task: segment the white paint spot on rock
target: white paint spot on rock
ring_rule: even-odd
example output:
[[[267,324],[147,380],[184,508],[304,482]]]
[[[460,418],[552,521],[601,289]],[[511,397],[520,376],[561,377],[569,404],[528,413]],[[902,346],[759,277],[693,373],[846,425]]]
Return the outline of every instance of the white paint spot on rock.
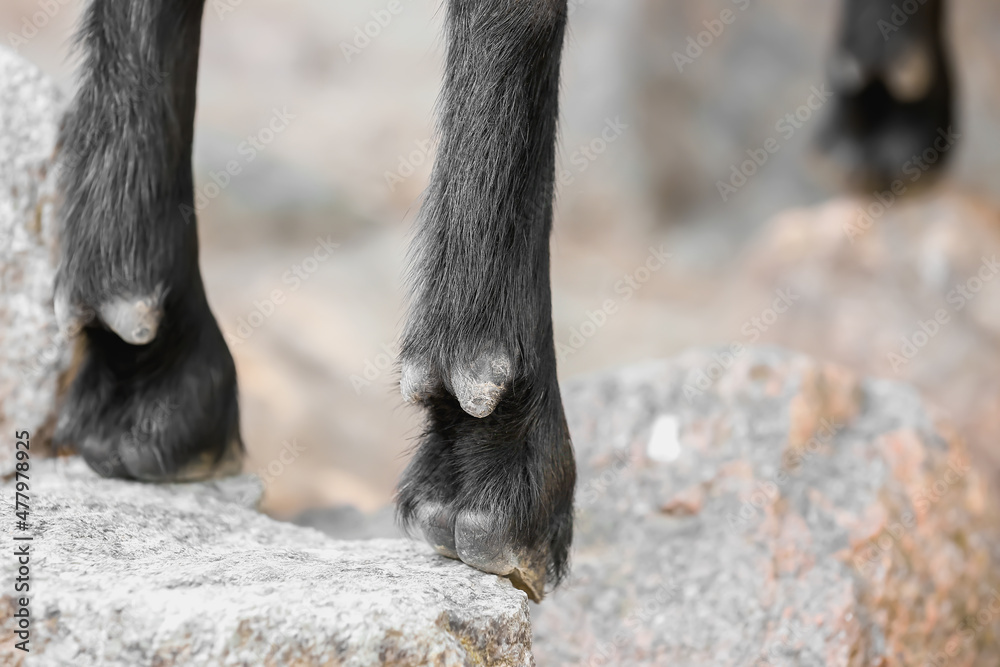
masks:
[[[679,421],[675,415],[660,415],[654,423],[647,447],[647,455],[651,460],[662,463],[670,463],[676,461],[681,455],[681,446],[679,438]]]

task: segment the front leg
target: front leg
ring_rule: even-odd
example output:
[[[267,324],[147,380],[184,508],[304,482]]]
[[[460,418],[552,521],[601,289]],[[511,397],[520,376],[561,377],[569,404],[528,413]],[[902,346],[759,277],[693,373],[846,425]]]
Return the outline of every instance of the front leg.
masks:
[[[416,525],[438,551],[482,570],[508,576],[536,601],[565,574],[572,535],[572,502],[576,471],[557,381],[551,314],[549,252],[554,176],[560,58],[566,20],[566,0],[450,0],[448,18],[449,44],[441,114],[439,153],[411,252],[411,308],[401,350],[403,396],[427,411],[427,431],[397,490],[399,513],[405,525]]]
[[[56,439],[61,445],[77,448],[92,468],[103,475],[153,481],[193,479],[238,469],[242,455],[234,364],[206,299],[199,270],[197,231],[194,216],[191,156],[201,20],[204,0],[91,0],[84,14],[78,42],[82,58],[80,86],[61,130],[61,262],[57,279],[55,306],[62,327],[79,334],[83,349],[77,373],[60,410]]]

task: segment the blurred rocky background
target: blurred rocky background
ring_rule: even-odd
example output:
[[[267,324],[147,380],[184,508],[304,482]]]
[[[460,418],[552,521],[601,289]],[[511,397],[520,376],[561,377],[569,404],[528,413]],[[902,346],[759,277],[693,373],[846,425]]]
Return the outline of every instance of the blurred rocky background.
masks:
[[[865,219],[873,198],[844,198],[809,165],[810,140],[821,123],[822,107],[789,134],[781,120],[800,109],[824,82],[824,58],[832,38],[839,4],[832,0],[711,0],[695,3],[660,0],[571,0],[571,26],[565,55],[560,180],[553,250],[554,315],[563,377],[675,353],[691,346],[776,342],[880,376],[910,380],[949,412],[990,475],[996,463],[1000,311],[996,281],[985,280],[960,309],[950,293],[976,277],[999,247],[1000,149],[1000,6],[978,0],[957,0],[950,5],[948,30],[959,84],[960,139],[947,180]],[[386,506],[419,426],[419,416],[399,405],[392,364],[402,313],[400,281],[405,245],[431,165],[433,121],[443,50],[440,0],[400,0],[392,14],[387,0],[214,0],[206,7],[195,152],[205,279],[210,301],[231,344],[240,375],[245,439],[251,456],[247,467],[266,481],[265,510],[285,518],[313,508],[347,505],[345,522]],[[0,39],[53,77],[68,97],[73,88],[70,36],[82,4],[77,0],[6,0],[0,8]],[[781,148],[724,201],[717,184],[772,137]],[[727,9],[735,18],[698,50],[687,50]]]

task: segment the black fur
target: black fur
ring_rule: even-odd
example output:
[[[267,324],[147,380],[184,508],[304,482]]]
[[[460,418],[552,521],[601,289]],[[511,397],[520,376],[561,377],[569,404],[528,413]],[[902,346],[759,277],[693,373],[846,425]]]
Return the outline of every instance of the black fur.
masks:
[[[910,183],[917,167],[912,159],[935,147],[941,132],[948,133],[953,124],[953,88],[944,35],[945,8],[942,0],[846,0],[834,52],[830,60],[830,79],[834,94],[832,113],[820,137],[820,149],[833,160],[849,186],[861,189],[887,189],[897,179]],[[945,148],[926,172],[937,173],[947,162],[952,152]],[[919,70],[925,70],[917,85],[906,86],[906,77]]]
[[[443,551],[485,569],[514,567],[534,597],[542,596],[545,581],[558,582],[565,573],[572,534],[572,501],[576,472],[557,381],[551,314],[549,263],[560,60],[567,12],[565,0],[451,0],[448,9],[448,56],[440,112],[438,157],[412,249],[410,316],[402,344],[403,393],[427,409],[428,429],[398,488],[399,515],[406,524],[418,524]],[[462,377],[483,380],[491,360],[501,369],[493,384],[502,386],[499,402],[476,413],[491,412],[485,417],[472,416],[460,403]],[[491,554],[510,551],[515,561],[490,564],[462,547],[462,515],[480,512],[488,522],[480,537]]]
[[[57,305],[65,325],[82,329],[80,366],[61,409],[56,438],[61,445],[76,446],[94,469],[104,475],[150,480],[185,479],[210,475],[219,464],[231,469],[241,452],[234,364],[206,300],[198,266],[197,226],[186,223],[181,207],[193,203],[191,152],[202,6],[203,0],[93,0],[86,11],[77,44],[82,56],[80,87],[61,132],[62,258],[57,280]],[[124,342],[99,315],[102,306],[121,296],[161,295],[162,321],[153,341],[143,346]]]
[[[404,338],[404,369],[418,365],[444,381],[427,383],[419,399],[429,412],[427,433],[399,487],[400,516],[408,523],[426,515],[431,499],[446,513],[448,540],[468,563],[510,576],[537,599],[565,573],[571,536],[575,469],[557,383],[551,319],[548,242],[551,225],[560,56],[566,20],[566,0],[455,0],[450,4],[448,66],[441,107],[441,148],[414,248],[411,316]],[[90,464],[102,474],[150,480],[201,477],[241,452],[234,365],[206,302],[198,268],[196,227],[189,223],[193,192],[190,162],[202,0],[91,0],[80,35],[83,63],[80,89],[62,133],[63,259],[57,283],[57,308],[66,324],[81,327],[86,351],[60,416],[58,440],[79,447]],[[497,392],[481,394],[479,380],[491,380]]]

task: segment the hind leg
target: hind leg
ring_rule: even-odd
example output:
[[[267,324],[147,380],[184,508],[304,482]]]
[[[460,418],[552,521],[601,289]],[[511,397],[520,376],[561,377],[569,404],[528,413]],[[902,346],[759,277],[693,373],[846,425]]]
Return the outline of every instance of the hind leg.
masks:
[[[829,76],[833,97],[828,123],[820,135],[820,147],[851,187],[887,189],[896,179],[908,186],[938,171],[947,161],[956,138],[953,129],[953,96],[949,64],[944,38],[944,0],[845,0],[840,30],[829,64]]]
[[[56,286],[56,311],[63,328],[79,335],[79,365],[59,415],[56,438],[59,444],[77,448],[92,467],[103,475],[153,481],[194,479],[238,469],[242,453],[234,363],[207,303],[199,271],[197,230],[194,217],[191,151],[201,20],[204,0],[92,0],[85,12],[79,38],[82,60],[79,89],[64,123],[60,136],[61,238],[62,256]]]
[[[560,56],[566,17],[566,0],[450,0],[448,17],[449,47],[440,123],[441,141],[430,188],[413,247],[412,304],[403,342],[401,388],[405,398],[425,408],[428,429],[398,488],[398,509],[404,523],[418,528],[438,551],[482,570],[508,576],[536,601],[564,575],[571,538],[575,467],[556,376],[549,277],[549,237],[551,225]]]

